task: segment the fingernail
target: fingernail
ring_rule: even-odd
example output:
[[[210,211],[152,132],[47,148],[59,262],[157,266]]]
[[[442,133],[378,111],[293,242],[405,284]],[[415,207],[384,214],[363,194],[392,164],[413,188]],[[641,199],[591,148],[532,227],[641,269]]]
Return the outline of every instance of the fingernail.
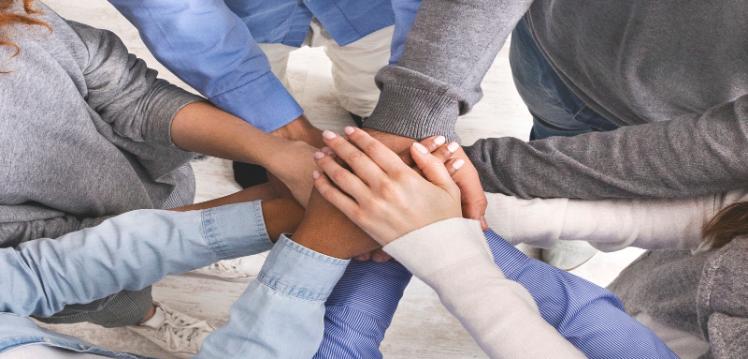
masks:
[[[336,138],[337,136],[338,135],[333,132],[328,130],[325,130],[323,133],[323,137],[328,140]]]
[[[318,151],[314,153],[314,158],[317,160],[321,159],[326,156],[325,155],[323,152]]]
[[[424,146],[417,142],[414,142],[413,145],[414,148],[419,152],[423,154],[427,154],[428,152],[428,151]]]
[[[454,170],[458,170],[464,166],[465,162],[465,161],[461,159],[457,159],[452,165],[452,166]]]
[[[346,126],[344,129],[344,131],[347,135],[351,135],[355,130],[355,128],[350,126]]]
[[[332,149],[326,146],[322,148],[321,147],[320,151],[328,155],[331,155],[333,153]]]
[[[456,142],[451,142],[447,147],[448,151],[452,153],[455,153],[459,148],[460,147],[458,143]]]
[[[319,178],[320,176],[320,175],[319,171],[315,171],[317,170],[313,171],[312,175],[315,180]]]
[[[444,145],[443,144],[446,142],[446,138],[443,136],[439,136],[434,139],[434,143],[438,146]]]

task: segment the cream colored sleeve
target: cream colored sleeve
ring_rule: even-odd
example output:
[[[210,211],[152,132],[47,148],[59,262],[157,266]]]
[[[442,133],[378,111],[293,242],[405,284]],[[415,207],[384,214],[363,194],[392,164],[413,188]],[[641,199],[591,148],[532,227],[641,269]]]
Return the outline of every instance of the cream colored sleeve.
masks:
[[[631,246],[649,249],[692,249],[700,246],[702,228],[720,209],[737,202],[748,200],[748,190],[735,190],[727,193],[683,199],[665,200],[600,200],[596,201],[563,199],[536,199],[526,200],[499,194],[487,194],[489,204],[486,217],[490,227],[513,243],[526,243],[545,248],[557,240],[583,240],[604,251],[614,251]]]
[[[485,352],[492,358],[585,358],[583,354],[564,338],[540,316],[535,301],[527,290],[520,284],[507,279],[494,263],[478,221],[456,218],[438,222],[408,234],[385,246],[383,249],[435,290],[444,306],[457,318]]]

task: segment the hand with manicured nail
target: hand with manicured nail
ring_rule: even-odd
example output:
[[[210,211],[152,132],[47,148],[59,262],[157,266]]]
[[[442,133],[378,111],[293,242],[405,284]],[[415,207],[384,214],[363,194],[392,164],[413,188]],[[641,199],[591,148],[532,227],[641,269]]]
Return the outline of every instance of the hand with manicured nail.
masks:
[[[441,159],[431,154],[426,147],[416,142],[410,149],[412,158],[423,176],[407,165],[391,150],[361,130],[349,127],[345,130],[351,142],[327,130],[323,135],[325,144],[335,153],[335,157],[348,165],[350,170],[342,166],[330,156],[322,152],[316,153],[315,158],[321,171],[314,174],[315,186],[322,196],[330,202],[379,243],[384,245],[407,233],[443,219],[461,217],[460,191]],[[462,166],[457,162],[453,162],[453,168]]]

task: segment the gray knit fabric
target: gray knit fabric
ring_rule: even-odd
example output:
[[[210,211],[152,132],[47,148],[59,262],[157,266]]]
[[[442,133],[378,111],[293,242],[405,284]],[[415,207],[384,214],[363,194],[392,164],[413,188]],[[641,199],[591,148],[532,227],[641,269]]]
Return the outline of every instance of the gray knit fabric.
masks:
[[[503,43],[520,18],[526,15],[536,41],[569,87],[591,107],[623,129],[603,133],[592,133],[570,138],[552,138],[530,142],[509,138],[481,140],[466,149],[479,171],[486,190],[524,197],[557,197],[580,198],[684,197],[741,188],[748,177],[748,30],[748,2],[741,0],[709,1],[593,0],[483,0],[461,1],[437,0],[423,2],[399,63],[382,69],[376,79],[383,92],[378,105],[365,127],[416,138],[437,134],[452,134],[457,115],[466,113],[481,97],[480,82]]]
[[[748,350],[748,239],[743,238],[735,240],[721,249],[692,255],[690,251],[655,251],[647,252],[626,268],[609,287],[620,297],[629,313],[635,315],[646,313],[659,322],[704,338],[710,343],[710,350],[704,358],[729,359],[744,359]]]
[[[13,58],[13,48],[0,46],[0,70],[9,72],[0,75],[0,184],[0,246],[13,246],[28,240],[59,237],[67,233],[96,225],[110,216],[136,209],[157,208],[191,203],[194,196],[194,177],[187,163],[193,155],[175,148],[170,137],[171,121],[178,110],[199,98],[156,78],[156,72],[148,69],[144,63],[128,53],[122,42],[112,33],[64,20],[40,2],[34,3],[42,12],[41,18],[52,28],[21,26],[3,29],[3,33],[20,47],[21,52]],[[152,305],[150,287],[138,292],[123,292],[86,305],[68,307],[57,317],[45,319],[54,322],[90,321],[105,326],[124,326],[139,323]]]
[[[178,149],[171,143],[170,132],[171,121],[178,110],[199,98],[156,78],[156,72],[148,69],[144,62],[129,54],[123,44],[113,33],[64,20],[41,3],[36,4],[43,12],[42,19],[52,27],[51,32],[42,27],[17,26],[3,31],[22,49],[18,56],[12,57],[13,48],[0,47],[0,67],[9,73],[0,74],[0,105],[3,115],[0,126],[0,244],[7,246],[42,237],[54,237],[99,223],[104,218],[131,210],[162,207],[177,185],[192,186],[192,175],[178,170],[192,158],[192,154]]]

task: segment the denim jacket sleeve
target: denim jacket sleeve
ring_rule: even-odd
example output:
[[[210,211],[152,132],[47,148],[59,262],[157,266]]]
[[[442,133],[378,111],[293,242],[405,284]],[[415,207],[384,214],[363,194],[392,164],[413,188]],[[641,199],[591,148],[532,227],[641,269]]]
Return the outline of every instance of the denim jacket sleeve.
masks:
[[[260,273],[239,299],[232,307],[228,324],[215,332],[206,339],[197,358],[311,358],[317,350],[323,338],[325,309],[325,302],[345,270],[349,261],[333,258],[306,248],[294,242],[286,236],[282,236],[273,248]]]
[[[0,248],[0,263],[4,263],[0,276],[3,289],[0,293],[0,311],[23,316],[47,317],[59,312],[65,305],[86,303],[123,290],[141,290],[167,275],[186,272],[223,259],[234,258],[264,251],[271,247],[262,215],[261,203],[257,201],[183,213],[155,210],[142,210],[130,212],[110,219],[95,227],[70,233],[56,239],[46,238],[27,242],[16,248]]]
[[[302,109],[271,71],[267,59],[243,21],[229,9],[223,0],[109,0],[124,16],[138,28],[145,43],[159,61],[216,105],[265,131],[272,131],[282,127],[302,114]]]

